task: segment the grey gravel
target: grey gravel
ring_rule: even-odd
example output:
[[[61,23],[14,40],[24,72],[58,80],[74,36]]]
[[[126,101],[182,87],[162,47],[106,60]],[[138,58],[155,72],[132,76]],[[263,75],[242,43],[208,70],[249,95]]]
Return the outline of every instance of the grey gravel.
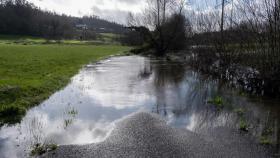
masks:
[[[131,115],[122,120],[117,123],[116,127],[105,141],[97,144],[84,145],[80,146],[76,145],[63,146],[59,146],[56,151],[48,153],[41,157],[65,158],[63,157],[72,158],[149,158],[263,158],[270,157],[269,152],[262,146],[255,143],[246,137],[240,136],[240,134],[225,128],[218,128],[207,133],[200,135],[184,129],[173,128],[169,126],[157,115],[143,112],[139,112]]]

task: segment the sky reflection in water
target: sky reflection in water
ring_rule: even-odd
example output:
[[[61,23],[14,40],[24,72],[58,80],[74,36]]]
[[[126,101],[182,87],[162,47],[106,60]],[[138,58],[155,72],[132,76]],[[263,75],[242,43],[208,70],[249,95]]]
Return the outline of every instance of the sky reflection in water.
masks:
[[[62,145],[69,144],[82,144],[102,142],[114,127],[114,122],[132,113],[140,110],[152,112],[160,114],[171,125],[175,127],[184,128],[200,133],[207,132],[209,128],[213,128],[223,126],[234,128],[238,125],[239,120],[237,115],[233,111],[237,108],[245,108],[248,113],[249,122],[256,126],[253,127],[253,132],[256,136],[260,135],[269,123],[265,121],[269,118],[279,124],[278,108],[267,107],[266,103],[249,102],[247,98],[235,96],[217,81],[208,79],[195,72],[188,69],[184,63],[168,62],[161,60],[152,59],[136,56],[128,57],[115,57],[96,64],[89,65],[82,69],[79,74],[75,76],[70,84],[64,89],[58,92],[53,95],[39,106],[34,108],[29,111],[20,124],[2,127],[0,131],[0,157],[22,157],[23,151],[30,148],[31,145],[37,143],[54,143]],[[207,105],[207,101],[216,95],[221,95],[231,106],[221,111],[217,111],[215,107]],[[275,129],[276,131],[274,136],[276,140],[279,139],[279,129]]]

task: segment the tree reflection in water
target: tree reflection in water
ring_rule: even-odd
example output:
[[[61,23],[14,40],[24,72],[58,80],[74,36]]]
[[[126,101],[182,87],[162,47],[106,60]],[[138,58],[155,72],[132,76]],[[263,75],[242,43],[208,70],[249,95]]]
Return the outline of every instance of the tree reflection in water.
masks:
[[[241,96],[233,89],[223,82],[203,75],[188,68],[185,63],[177,62],[169,62],[164,60],[150,59],[146,59],[144,67],[140,72],[139,76],[143,79],[152,79],[156,102],[151,111],[165,117],[169,123],[178,126],[189,129],[196,132],[206,134],[210,131],[214,132],[222,127],[228,129],[239,130],[241,116],[237,113],[237,109],[242,109],[244,112],[244,121],[248,124],[249,132],[255,139],[257,141],[262,143],[260,138],[267,139],[268,143],[276,144],[276,149],[279,150],[279,136],[280,132],[279,127],[280,120],[279,119],[279,108],[275,108],[277,102],[269,103],[272,105],[267,105],[268,103]],[[206,101],[219,95],[223,100],[223,109],[218,109],[213,105],[210,104]]]
[[[280,113],[279,100],[253,98],[239,95],[238,91],[232,89],[224,83],[201,74],[188,68],[187,64],[180,62],[172,62],[161,59],[148,58],[137,56],[130,56],[128,57],[116,57],[102,61],[98,64],[91,64],[81,71],[66,88],[56,93],[38,107],[35,107],[28,111],[20,124],[11,126],[5,126],[0,129],[0,157],[7,157],[15,155],[21,155],[26,148],[25,146],[37,142],[42,143],[49,141],[61,145],[94,143],[103,141],[110,133],[114,127],[114,122],[132,113],[142,110],[157,113],[164,117],[168,124],[174,127],[188,129],[200,134],[212,134],[212,138],[221,138],[227,136],[227,130],[220,129],[231,129],[238,133],[244,133],[239,130],[241,122],[248,130],[247,135],[253,136],[254,140],[261,143],[274,143],[277,151],[279,150],[280,134]],[[221,106],[216,106],[208,101],[216,99],[220,102]]]

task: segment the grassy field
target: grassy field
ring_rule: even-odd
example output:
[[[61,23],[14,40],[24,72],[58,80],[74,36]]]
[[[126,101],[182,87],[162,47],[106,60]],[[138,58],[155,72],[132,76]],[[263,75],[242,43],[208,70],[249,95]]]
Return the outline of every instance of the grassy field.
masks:
[[[99,35],[98,33],[98,38],[94,40],[85,40],[81,41],[77,40],[47,40],[43,38],[37,37],[28,36],[6,35],[0,35],[0,44],[17,44],[28,45],[32,45],[55,44],[74,45],[112,45],[110,44],[118,45],[120,44],[117,40],[118,35],[117,34],[107,33],[100,33]]]
[[[82,66],[92,61],[95,61],[107,56],[121,53],[129,50],[129,47],[109,45],[98,46],[88,45],[60,45],[56,44],[50,45],[42,45],[38,44],[34,45],[10,44],[2,44],[0,46],[0,124],[18,122],[25,113],[27,109],[38,104],[56,91],[65,86],[69,81],[71,77],[77,73]]]
[[[100,33],[99,36],[100,40],[105,42],[108,43],[113,43],[117,44],[120,42],[117,41],[117,37],[118,39],[120,35],[111,33]]]

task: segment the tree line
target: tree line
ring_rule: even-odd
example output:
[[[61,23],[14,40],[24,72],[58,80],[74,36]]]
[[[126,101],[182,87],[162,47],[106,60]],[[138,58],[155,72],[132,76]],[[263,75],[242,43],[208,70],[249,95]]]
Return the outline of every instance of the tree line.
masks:
[[[130,44],[142,45],[141,49],[136,51],[143,51],[152,50],[155,55],[159,56],[163,56],[169,52],[176,52],[184,49],[188,45],[187,40],[191,27],[186,17],[183,13],[183,10],[186,4],[184,0],[152,0],[147,2],[149,7],[145,9],[142,15],[133,15],[131,12],[128,17],[128,27],[130,31],[126,33],[126,38],[122,39],[125,41],[130,42]],[[137,38],[133,37],[137,36]]]
[[[182,51],[192,53],[196,64],[202,71],[209,72],[215,70],[216,75],[238,82],[250,92],[263,95],[276,95],[280,94],[280,0],[233,0],[229,1],[225,0],[219,0],[216,6],[212,7],[212,9],[207,11],[204,10],[186,11],[188,0],[149,0],[147,6],[141,15],[128,14],[128,25],[131,31],[126,33],[124,40],[131,44],[142,46],[136,52],[150,51],[157,56],[163,56],[168,53]]]
[[[47,11],[43,11],[39,8],[34,5],[35,4],[30,3],[25,0],[0,0],[0,34],[17,35],[23,35],[38,36],[52,39],[73,38],[81,36],[82,31],[87,31],[86,34],[90,37],[94,38],[96,32],[103,32],[122,33],[124,30],[123,26],[116,23],[110,22],[99,18],[95,16],[86,16],[81,18],[64,15],[64,14],[60,15],[53,12]],[[87,26],[86,30],[77,29],[76,25],[81,24]]]
[[[194,36],[192,38],[192,44],[200,46],[200,59],[197,63],[201,65],[206,65],[205,68],[212,68],[208,65],[216,61],[219,61],[219,67],[225,72],[230,72],[234,64],[252,68],[255,72],[244,81],[238,80],[241,84],[245,85],[250,92],[265,95],[278,95],[280,92],[280,0],[264,0],[260,1],[256,0],[234,0],[230,1],[220,0],[222,6],[209,12],[195,12],[190,14],[194,32]],[[201,50],[206,48],[207,52]]]

